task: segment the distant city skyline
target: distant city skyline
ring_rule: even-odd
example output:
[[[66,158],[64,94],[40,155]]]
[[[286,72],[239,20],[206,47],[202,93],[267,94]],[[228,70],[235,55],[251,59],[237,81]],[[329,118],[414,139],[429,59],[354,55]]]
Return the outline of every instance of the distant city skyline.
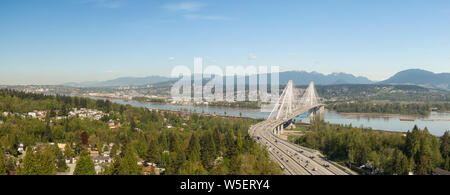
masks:
[[[29,84],[59,84],[67,82],[101,81],[124,77],[142,77],[155,75],[169,77],[172,68],[178,65],[193,66],[194,57],[203,57],[205,65],[230,66],[280,66],[280,71],[313,71],[326,74],[340,72],[366,77],[375,81],[381,81],[403,70],[417,68],[439,73],[450,72],[450,0],[403,0],[393,1],[387,0],[369,1],[345,0],[341,1],[325,0],[315,1],[309,0],[301,1],[295,0],[277,1],[261,0],[257,1],[235,0],[224,1],[188,0],[132,0],[43,0],[38,2],[30,0],[2,0],[0,7],[0,85]]]

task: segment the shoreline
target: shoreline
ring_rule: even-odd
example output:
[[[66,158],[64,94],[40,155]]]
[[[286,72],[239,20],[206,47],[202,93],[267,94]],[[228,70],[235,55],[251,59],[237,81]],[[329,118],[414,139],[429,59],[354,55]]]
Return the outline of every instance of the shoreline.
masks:
[[[218,108],[226,110],[236,110],[253,111],[257,111],[261,109],[262,108],[256,108],[238,107],[234,107],[220,106],[202,105],[203,104],[198,105],[190,103],[186,104],[174,104],[166,102],[165,103],[159,102],[145,102],[136,100],[132,100],[120,98],[101,97],[95,96],[81,96],[84,97],[96,99],[102,99],[115,100],[119,100],[127,102],[131,102],[145,104],[161,105],[180,106],[186,106],[201,107],[205,107]]]
[[[407,114],[397,114],[379,113],[365,113],[347,112],[338,112],[333,110],[329,110],[330,112],[334,112],[343,115],[353,115],[360,116],[373,117],[386,118],[386,117],[390,118],[395,117],[399,117],[403,116],[408,119],[412,118],[413,116],[416,120],[416,118],[424,118],[430,115],[425,115]]]
[[[406,135],[407,132],[400,131],[390,130],[373,129],[372,129],[370,130],[380,132],[393,133]],[[312,124],[308,123],[297,123],[294,125],[305,126],[309,126]],[[334,124],[337,125],[341,125],[339,124]],[[334,123],[330,123],[328,124],[332,124]],[[361,127],[357,127],[355,128],[359,128]],[[367,129],[369,128],[365,128],[363,129]]]

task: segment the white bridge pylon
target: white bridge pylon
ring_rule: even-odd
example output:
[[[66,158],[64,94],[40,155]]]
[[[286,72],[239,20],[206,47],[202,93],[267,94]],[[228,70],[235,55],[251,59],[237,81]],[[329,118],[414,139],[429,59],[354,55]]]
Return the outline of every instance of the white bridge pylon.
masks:
[[[268,118],[268,120],[272,120],[287,119],[292,116],[293,112],[294,114],[297,109],[308,107],[312,107],[320,104],[317,92],[314,86],[314,82],[311,82],[301,97],[300,96],[300,90],[296,89],[293,84],[292,80],[290,80],[283,91],[275,105],[273,109]]]

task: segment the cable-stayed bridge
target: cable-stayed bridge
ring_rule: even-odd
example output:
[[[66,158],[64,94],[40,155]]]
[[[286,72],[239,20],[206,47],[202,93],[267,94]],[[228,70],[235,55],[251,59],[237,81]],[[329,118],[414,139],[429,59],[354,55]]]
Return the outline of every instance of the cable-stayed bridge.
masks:
[[[320,103],[318,95],[312,81],[302,95],[299,89],[295,88],[291,79],[286,86],[275,105],[267,120],[264,121],[250,127],[249,134],[257,139],[257,141],[267,147],[271,158],[281,166],[285,174],[294,175],[343,175],[352,174],[349,170],[326,159],[317,151],[297,145],[281,139],[277,137],[283,132],[284,127],[290,124],[294,118],[304,113],[309,112],[311,121],[318,120],[323,120],[324,104]]]

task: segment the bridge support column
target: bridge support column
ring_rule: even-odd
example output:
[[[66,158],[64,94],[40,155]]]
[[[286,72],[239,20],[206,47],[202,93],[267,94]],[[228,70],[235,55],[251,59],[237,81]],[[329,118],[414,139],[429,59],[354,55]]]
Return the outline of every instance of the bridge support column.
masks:
[[[323,121],[324,119],[324,106],[322,106],[318,108],[313,110],[310,115],[309,118],[310,116],[310,121],[311,123],[315,121]]]
[[[316,120],[319,121],[323,121],[324,119],[324,106],[321,106],[316,112]]]
[[[312,111],[309,116],[310,120],[310,123],[313,123],[315,120],[315,111]]]
[[[283,125],[285,124],[281,124],[280,127],[280,134],[282,134],[284,129],[283,130]]]

